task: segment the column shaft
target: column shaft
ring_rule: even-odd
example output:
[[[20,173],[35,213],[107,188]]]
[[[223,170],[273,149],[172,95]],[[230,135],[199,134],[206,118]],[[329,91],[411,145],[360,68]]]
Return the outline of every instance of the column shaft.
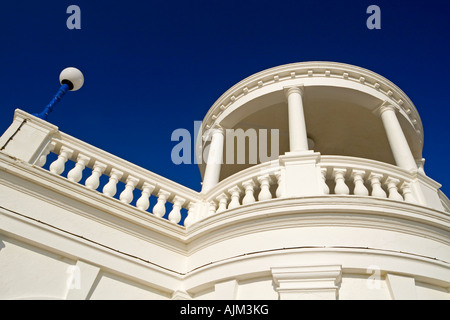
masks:
[[[413,156],[405,136],[403,132],[397,117],[393,106],[382,106],[380,110],[381,117],[387,136],[395,161],[398,166],[404,169],[408,170],[417,169],[417,167]]]
[[[221,166],[223,159],[224,133],[222,129],[213,129],[211,141],[208,153],[208,157],[206,161],[206,166],[203,181],[202,188],[202,192],[206,192],[216,185],[219,181]]]
[[[286,93],[288,101],[288,110],[289,132],[289,138],[290,150],[291,152],[300,151],[304,151],[308,150],[308,144],[306,128],[303,105],[302,97],[303,93],[303,89],[298,87],[291,87],[286,90]]]

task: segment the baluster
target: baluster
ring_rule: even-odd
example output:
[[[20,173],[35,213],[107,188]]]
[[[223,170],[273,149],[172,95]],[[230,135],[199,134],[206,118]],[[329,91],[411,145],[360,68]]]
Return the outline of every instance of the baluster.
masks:
[[[364,196],[368,196],[369,192],[367,188],[365,187],[363,178],[365,174],[365,171],[361,170],[353,170],[352,173],[352,177],[354,181],[354,185],[355,185],[353,194],[355,195]]]
[[[113,168],[111,171],[109,180],[107,184],[103,187],[103,194],[112,197],[116,194],[117,190],[117,184],[119,180],[122,176],[123,172],[120,171]]]
[[[321,173],[321,185],[323,193],[324,194],[329,194],[330,192],[330,190],[326,182],[327,168],[322,168],[320,169]]]
[[[372,193],[371,191],[371,196],[378,197],[386,198],[387,196],[386,192],[382,189],[381,184],[381,180],[383,176],[382,174],[372,173],[369,176],[369,178],[371,183]]]
[[[399,200],[403,201],[404,200],[402,196],[400,195],[398,191],[397,186],[400,181],[399,180],[394,178],[388,177],[388,179],[386,181],[388,188],[389,194],[388,198],[396,200]]]
[[[265,174],[263,175],[258,177],[257,179],[260,184],[260,189],[261,189],[258,196],[258,201],[260,201],[272,199],[272,195],[270,191],[270,184],[272,183],[272,179],[270,178],[269,174]]]
[[[107,167],[106,164],[96,161],[94,164],[91,176],[85,180],[85,186],[90,189],[96,190],[98,187],[100,183],[100,177],[103,173]]]
[[[72,170],[69,171],[67,177],[70,181],[76,182],[80,181],[82,177],[82,173],[85,168],[85,166],[89,163],[90,159],[90,158],[81,154],[79,154],[77,158],[77,162]]]
[[[277,185],[276,193],[276,197],[279,198],[283,197],[284,195],[284,174],[283,174],[280,169],[279,171],[275,172],[275,174],[277,181],[278,187]]]
[[[188,206],[188,210],[186,219],[184,221],[184,225],[186,228],[192,225],[197,221],[195,203],[190,202]]]
[[[418,168],[418,173],[425,175],[426,175],[424,171],[424,168],[425,158],[421,158],[420,160],[416,161]]]
[[[216,198],[219,202],[219,207],[216,212],[216,213],[220,213],[226,210],[227,208],[228,196],[224,193],[222,193]]]
[[[120,195],[119,198],[123,203],[130,204],[133,199],[133,191],[138,183],[139,181],[139,179],[131,176],[128,176],[126,181],[126,185],[125,188]]]
[[[241,189],[237,186],[234,187],[229,189],[228,192],[229,193],[231,194],[231,200],[229,204],[228,205],[228,209],[232,209],[240,206],[240,201],[239,203],[240,197]]]
[[[348,187],[345,183],[345,178],[344,176],[346,172],[346,169],[338,168],[334,168],[333,170],[333,174],[335,178],[335,186],[334,193],[340,195],[347,195],[351,192],[350,191]]]
[[[253,203],[256,201],[253,192],[254,194],[254,190],[255,184],[253,180],[249,180],[242,183],[242,184],[245,190],[245,195],[242,201],[242,203],[243,205]]]
[[[63,146],[62,146],[60,150],[60,153],[57,159],[50,166],[50,172],[59,175],[63,172],[65,168],[65,164],[70,156],[71,156],[73,152],[74,151],[68,148]]]
[[[172,223],[177,224],[181,221],[181,213],[180,211],[182,206],[186,201],[187,200],[178,196],[175,196],[173,202],[173,206],[172,210],[169,214],[168,218]]]
[[[149,208],[150,204],[150,200],[149,199],[151,195],[151,194],[155,188],[155,186],[150,184],[144,181],[142,189],[141,196],[137,201],[136,203],[136,207],[141,210],[145,211]]]
[[[166,211],[165,204],[171,193],[163,190],[160,190],[157,195],[158,197],[157,202],[153,208],[153,214],[158,217],[163,217]]]
[[[215,214],[216,212],[216,207],[217,207],[215,202],[214,201],[210,201],[208,207],[208,212],[207,216],[211,216]]]
[[[38,159],[35,163],[35,165],[40,167],[44,166],[47,161],[47,157],[50,152],[55,148],[55,142],[51,142],[47,144],[42,153]]]
[[[414,196],[413,196],[411,188],[409,183],[405,182],[401,185],[401,188],[403,195],[405,201],[416,204],[418,203]]]

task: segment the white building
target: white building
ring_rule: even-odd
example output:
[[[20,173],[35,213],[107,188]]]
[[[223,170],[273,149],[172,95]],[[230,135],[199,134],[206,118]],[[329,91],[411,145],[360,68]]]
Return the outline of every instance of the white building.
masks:
[[[374,72],[347,64],[324,62],[307,62],[279,66],[250,76],[225,92],[209,110],[203,121],[202,132],[209,133],[198,137],[199,158],[203,150],[209,150],[209,160],[226,158],[225,129],[279,129],[279,158],[256,164],[236,164],[211,161],[199,165],[203,179],[203,191],[197,192],[85,143],[60,131],[56,126],[17,109],[12,124],[0,139],[0,299],[429,299],[450,299],[450,202],[439,189],[441,185],[425,174],[422,160],[423,130],[418,111],[409,98],[394,84]],[[100,176],[109,180],[107,184],[99,187]]]

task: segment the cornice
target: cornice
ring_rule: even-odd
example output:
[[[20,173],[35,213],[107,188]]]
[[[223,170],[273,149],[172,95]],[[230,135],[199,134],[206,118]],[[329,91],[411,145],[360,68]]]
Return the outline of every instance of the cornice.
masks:
[[[367,69],[343,63],[320,61],[314,61],[310,62],[303,62],[288,64],[264,70],[246,78],[236,84],[219,97],[209,110],[204,118],[202,126],[204,130],[214,126],[217,119],[225,110],[245,96],[262,88],[289,80],[298,79],[300,84],[302,84],[301,79],[316,78],[329,78],[340,79],[371,88],[378,91],[384,95],[386,99],[395,103],[399,110],[403,111],[415,128],[416,132],[420,135],[421,141],[423,141],[423,129],[420,117],[414,105],[407,95],[398,87],[392,82],[380,75]]]
[[[389,230],[431,239],[449,245],[450,217],[444,213],[428,208],[383,198],[369,198],[361,196],[341,196],[327,195],[296,198],[273,199],[239,207],[234,209],[230,209],[225,213],[209,217],[194,225],[187,230],[187,238],[189,255],[212,244],[232,238],[260,232],[298,227],[334,226]]]
[[[341,265],[342,274],[349,273],[357,273],[366,275],[368,266],[376,262],[385,273],[414,273],[417,280],[442,286],[444,281],[444,286],[450,283],[448,275],[449,263],[431,258],[407,252],[369,248],[337,246],[326,247],[314,246],[298,246],[252,252],[209,263],[195,268],[187,272],[184,278],[184,286],[188,292],[195,294],[217,282],[229,278],[272,277],[270,268],[274,266],[273,261],[283,261],[283,266],[289,265],[298,266],[304,264],[309,267],[308,261],[317,261],[317,256],[321,257],[320,261],[325,268],[339,261],[354,261],[357,256],[358,263]],[[430,268],[434,272],[429,272]]]
[[[207,287],[212,283],[222,280],[227,277],[238,276],[242,278],[269,275],[274,259],[283,256],[285,263],[292,260],[299,261],[308,261],[319,254],[324,258],[336,262],[337,257],[341,257],[338,261],[344,261],[346,256],[357,256],[356,264],[343,265],[341,271],[354,273],[360,272],[365,274],[368,265],[367,261],[378,261],[382,262],[381,266],[385,272],[421,272],[417,276],[417,280],[442,285],[442,281],[449,281],[447,276],[443,276],[449,268],[449,262],[408,252],[371,248],[336,246],[302,246],[256,251],[229,257],[190,269],[181,272],[169,269],[137,256],[133,256],[90,241],[90,240],[50,226],[38,221],[6,211],[0,208],[4,221],[9,227],[11,223],[20,224],[15,226],[21,230],[32,228],[38,232],[32,232],[35,238],[26,238],[22,240],[45,249],[61,254],[75,260],[81,259],[94,264],[104,265],[118,273],[130,277],[136,281],[163,291],[169,296],[173,293],[173,288],[178,288],[181,284],[189,292],[196,293],[201,288]],[[440,271],[440,274],[432,273],[422,267],[425,263],[432,271]],[[70,243],[72,252],[66,252],[64,246]],[[20,236],[7,232],[6,235]],[[209,281],[205,282],[205,275]],[[378,260],[377,256],[382,259]]]
[[[7,157],[0,153],[0,171],[5,171],[14,176],[46,189],[55,194],[59,194],[66,199],[74,199],[80,206],[74,206],[72,201],[62,201],[56,197],[37,191],[33,188],[29,188],[13,182],[9,182],[6,175],[1,181],[3,185],[28,195],[72,213],[103,224],[149,242],[162,246],[179,253],[185,254],[184,245],[180,240],[184,238],[184,229],[165,220],[126,204],[117,199],[103,195],[97,191],[88,189],[81,185],[37,167]],[[107,212],[107,215],[99,216],[96,212]],[[85,205],[96,210],[86,210]],[[121,223],[117,223],[117,217]],[[152,235],[160,235],[152,238]],[[111,219],[105,218],[110,216]]]

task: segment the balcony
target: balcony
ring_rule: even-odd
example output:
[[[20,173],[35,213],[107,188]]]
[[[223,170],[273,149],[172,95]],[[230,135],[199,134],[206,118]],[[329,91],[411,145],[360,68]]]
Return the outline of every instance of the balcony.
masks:
[[[374,160],[347,156],[325,155],[312,151],[287,153],[274,160],[252,166],[222,180],[207,192],[197,192],[65,134],[46,122],[20,110],[16,110],[14,122],[10,129],[18,132],[12,141],[2,138],[5,143],[3,152],[27,162],[38,170],[43,170],[66,181],[77,190],[81,190],[94,199],[114,199],[112,203],[120,202],[141,211],[157,221],[188,229],[204,220],[220,215],[226,216],[229,211],[237,208],[266,203],[280,199],[328,198],[355,199],[368,203],[372,200],[385,200],[449,211],[449,200],[438,190],[440,185],[425,175],[423,170],[406,170],[394,165]],[[18,145],[21,139],[27,139],[30,133],[36,138],[35,149]]]
[[[279,273],[284,267],[306,263],[336,270],[338,283],[342,279],[357,279],[371,270],[367,267],[374,264],[387,274],[413,275],[420,281],[444,288],[448,287],[448,249],[449,201],[439,189],[440,185],[425,175],[423,170],[407,170],[392,164],[370,159],[336,155],[323,155],[314,151],[288,152],[275,159],[244,169],[221,180],[208,191],[198,192],[135,165],[59,131],[56,127],[21,110],[16,110],[13,123],[0,139],[0,150],[2,232],[6,239],[18,239],[38,252],[48,250],[45,266],[64,257],[71,266],[98,272],[101,279],[111,277],[125,283],[130,279],[158,294],[158,298],[187,299],[204,298],[221,283],[236,278],[239,286],[264,284],[262,296],[274,298],[283,290]],[[57,275],[59,283],[65,283],[67,275],[63,269]],[[70,289],[67,298],[80,293]]]

